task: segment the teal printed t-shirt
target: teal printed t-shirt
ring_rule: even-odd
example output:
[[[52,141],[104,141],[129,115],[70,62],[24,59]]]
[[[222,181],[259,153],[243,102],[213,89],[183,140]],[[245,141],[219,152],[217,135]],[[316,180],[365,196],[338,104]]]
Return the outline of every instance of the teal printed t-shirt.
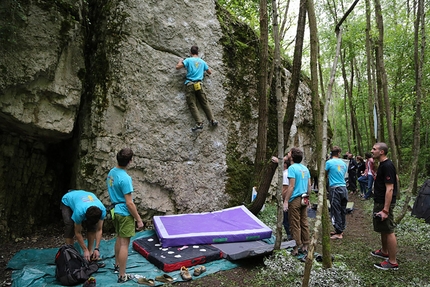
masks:
[[[106,215],[106,210],[102,202],[92,193],[87,191],[81,190],[74,190],[65,194],[62,199],[62,203],[67,206],[71,208],[73,212],[71,219],[77,224],[81,224],[86,218],[86,212],[89,207],[94,206],[98,207],[102,211],[102,215],[100,221],[104,219]]]
[[[347,166],[345,162],[341,159],[337,158],[329,159],[326,163],[325,169],[328,173],[329,185],[330,187],[341,186],[346,186],[345,178],[345,174],[347,171]]]
[[[106,180],[108,191],[112,204],[115,204],[114,210],[115,214],[118,214],[124,216],[129,216],[130,214],[127,207],[125,203],[125,196],[123,195],[129,194],[133,192],[132,180],[125,170],[117,167],[113,167],[109,172]]]
[[[297,197],[301,196],[302,194],[307,193],[308,189],[308,185],[310,177],[310,173],[307,167],[302,164],[298,163],[293,163],[288,169],[288,178],[294,178],[295,180],[294,189],[289,201],[290,202]]]
[[[184,67],[186,68],[187,72],[187,78],[185,82],[185,84],[190,83],[188,82],[202,81],[204,76],[204,72],[209,69],[209,68],[206,62],[200,58],[196,57],[191,57],[184,60],[183,61]]]

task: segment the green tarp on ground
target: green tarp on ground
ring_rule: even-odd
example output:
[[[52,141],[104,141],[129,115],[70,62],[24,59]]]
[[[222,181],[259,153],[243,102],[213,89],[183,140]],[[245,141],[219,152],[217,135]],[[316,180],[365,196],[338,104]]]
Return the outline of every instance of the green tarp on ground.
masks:
[[[35,286],[39,287],[48,286],[62,286],[55,280],[55,255],[59,248],[41,249],[29,249],[19,251],[8,263],[7,268],[13,269],[12,276],[13,281],[12,286],[19,287]],[[103,240],[100,245],[100,252],[106,267],[100,268],[98,272],[92,275],[96,278],[97,286],[109,287],[110,286],[137,286],[137,281],[128,282],[121,284],[116,283],[117,278],[117,274],[113,273],[114,257],[114,249],[115,239],[107,240]],[[132,249],[132,244],[130,244],[127,265],[127,273],[140,275],[152,279],[165,273],[144,258],[143,256]],[[198,277],[193,277],[193,281],[204,276],[224,270],[228,270],[239,266],[239,264],[223,259],[204,264],[207,270]],[[131,242],[140,237],[148,237],[155,233],[153,230],[136,233]],[[167,274],[175,279],[175,281],[184,281],[181,277],[178,270]],[[80,251],[82,251],[76,242],[75,247]],[[156,281],[156,286],[164,284]],[[189,268],[191,275],[193,271],[193,267]]]

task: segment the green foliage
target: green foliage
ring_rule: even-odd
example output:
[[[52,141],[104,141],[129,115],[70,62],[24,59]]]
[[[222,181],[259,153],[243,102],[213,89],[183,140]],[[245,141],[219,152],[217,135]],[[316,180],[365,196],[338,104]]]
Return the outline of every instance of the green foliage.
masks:
[[[430,224],[425,223],[424,219],[419,219],[412,216],[406,216],[397,227],[397,236],[401,238],[401,241],[407,243],[408,247],[414,250],[418,253],[423,254],[428,254],[430,250]],[[399,208],[402,206],[398,204]]]
[[[219,4],[242,21],[246,23],[255,30],[259,30],[259,0],[218,0]],[[267,10],[270,11],[270,9]]]
[[[374,258],[369,254],[373,246],[369,246],[369,241],[363,239],[359,233],[355,238],[347,239],[341,244],[335,244],[335,258],[332,269],[323,269],[320,263],[314,261],[311,273],[311,280],[309,286],[394,286],[398,287],[405,286],[430,286],[430,276],[422,270],[428,270],[430,266],[427,256],[430,249],[430,225],[407,214],[405,218],[398,226],[396,230],[399,252],[399,258],[400,269],[394,273],[377,269],[373,267]],[[273,255],[264,258],[264,267],[258,267],[255,276],[249,279],[249,286],[300,286],[305,264],[289,254],[288,250],[273,251]],[[275,231],[276,225],[276,204],[266,202],[265,209],[257,217]],[[364,214],[371,214],[373,205],[370,201],[363,202]],[[362,218],[364,226],[368,225],[371,233],[371,216]],[[398,213],[403,205],[403,199],[398,202],[394,212]],[[376,241],[380,241],[378,233],[372,233]]]
[[[407,172],[411,158],[415,123],[414,118],[416,107],[414,48],[414,28],[415,14],[404,1],[383,1],[380,2],[383,8],[384,30],[384,58],[387,77],[392,116],[398,145],[401,172]],[[369,101],[367,71],[367,61],[365,43],[366,19],[364,2],[360,2],[346,20],[343,25],[342,46],[341,53],[346,62],[345,67],[348,80],[354,72],[353,82],[349,83],[352,88],[352,105],[359,126],[358,130],[362,137],[363,152],[371,150],[373,131],[370,131],[370,112],[367,107]],[[347,8],[344,1],[321,2],[315,1],[316,9],[319,18],[318,27],[323,78],[327,85],[335,52],[336,43],[334,27]],[[349,104],[344,101],[345,90],[339,62],[337,68],[332,104],[329,109],[329,120],[333,127],[334,135],[332,142],[346,149],[350,143],[355,154],[358,140],[352,138],[352,131]],[[430,117],[429,113],[423,112],[430,108],[427,98],[428,92],[430,68],[428,64],[429,58],[425,57],[423,76],[423,89],[421,135],[421,150],[418,170],[421,178],[430,176],[430,170],[425,164],[430,161],[428,147],[428,140]],[[378,36],[373,8],[373,3],[371,0],[371,29],[370,34],[374,44]],[[384,140],[388,141],[386,122],[384,120]],[[427,39],[430,30],[426,29]],[[376,55],[372,49],[373,58]],[[379,109],[385,109],[384,105]]]
[[[275,231],[276,230],[277,218],[277,205],[273,203],[268,203],[267,205],[266,203],[264,210],[262,211],[258,214],[258,218],[262,221],[270,228]]]

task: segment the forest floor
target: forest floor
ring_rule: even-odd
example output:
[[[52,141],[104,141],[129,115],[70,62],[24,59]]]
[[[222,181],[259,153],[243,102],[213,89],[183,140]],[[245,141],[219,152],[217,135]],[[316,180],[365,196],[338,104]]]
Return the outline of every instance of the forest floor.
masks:
[[[360,268],[368,268],[370,273],[375,272],[372,264],[381,261],[369,255],[371,250],[380,248],[380,239],[379,234],[375,233],[371,224],[371,218],[366,210],[365,205],[372,205],[372,201],[363,201],[356,195],[350,195],[350,201],[354,201],[355,204],[353,212],[347,215],[347,227],[344,233],[344,238],[340,240],[336,240],[332,241],[331,249],[333,254],[343,254],[343,259],[351,270],[358,273]],[[11,286],[11,271],[6,269],[6,265],[15,253],[23,249],[42,248],[55,248],[63,245],[62,230],[62,226],[55,226],[37,231],[33,236],[14,241],[4,242],[0,245],[0,286]],[[188,282],[177,282],[173,286],[230,286],[254,286],[249,284],[260,269],[264,267],[263,257],[256,257],[251,259],[243,260],[241,266],[227,271],[223,271],[196,279]],[[406,245],[399,248],[398,259],[400,268],[397,274],[407,273],[409,268],[402,269],[402,265],[407,261],[414,260],[409,257],[414,255],[417,260],[429,261],[425,254],[418,254]],[[366,283],[362,286],[386,286],[384,285]],[[110,239],[113,235],[105,235],[103,239]],[[372,276],[379,274],[384,270],[377,273],[369,274]],[[347,258],[359,256],[362,258]],[[317,247],[316,251],[321,252]]]

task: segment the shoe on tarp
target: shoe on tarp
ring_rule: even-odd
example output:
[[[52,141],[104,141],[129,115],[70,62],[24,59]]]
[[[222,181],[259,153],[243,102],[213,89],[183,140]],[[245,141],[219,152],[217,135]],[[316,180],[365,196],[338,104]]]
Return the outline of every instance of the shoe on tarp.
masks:
[[[197,266],[199,267],[195,267],[194,270],[193,274],[194,276],[198,276],[202,273],[206,271],[206,270],[205,266]]]
[[[140,277],[137,282],[140,284],[142,284],[148,286],[155,286],[155,283],[153,279],[149,279],[144,277]]]
[[[182,266],[180,270],[180,274],[183,280],[188,281],[192,280],[192,278],[188,270],[185,266]]]
[[[165,274],[155,277],[155,280],[161,282],[166,283],[170,283],[174,281],[174,279],[170,276],[166,274]]]

